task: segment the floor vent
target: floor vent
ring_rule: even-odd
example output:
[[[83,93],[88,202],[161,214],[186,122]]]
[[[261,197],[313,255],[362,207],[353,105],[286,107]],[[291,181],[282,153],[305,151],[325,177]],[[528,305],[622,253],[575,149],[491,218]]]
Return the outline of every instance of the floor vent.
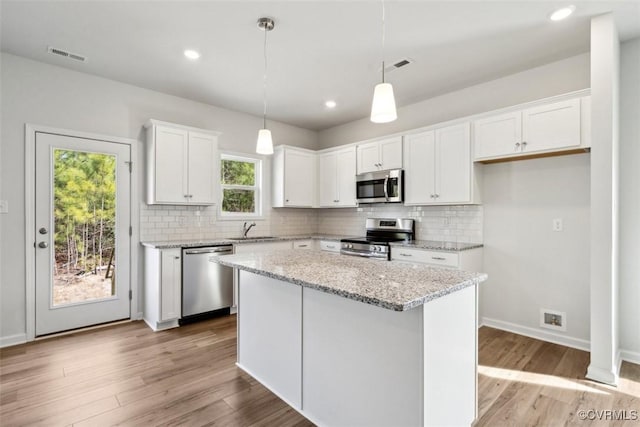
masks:
[[[84,56],[61,49],[49,46],[47,50],[49,53],[60,56],[75,60],[81,62],[86,62],[87,58]]]

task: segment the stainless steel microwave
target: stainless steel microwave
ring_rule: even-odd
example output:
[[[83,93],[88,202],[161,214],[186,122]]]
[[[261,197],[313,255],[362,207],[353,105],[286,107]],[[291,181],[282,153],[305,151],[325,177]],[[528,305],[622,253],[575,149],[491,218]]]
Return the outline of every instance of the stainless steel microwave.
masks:
[[[356,196],[358,203],[399,203],[403,202],[403,170],[399,169],[394,169],[360,174],[356,176]]]

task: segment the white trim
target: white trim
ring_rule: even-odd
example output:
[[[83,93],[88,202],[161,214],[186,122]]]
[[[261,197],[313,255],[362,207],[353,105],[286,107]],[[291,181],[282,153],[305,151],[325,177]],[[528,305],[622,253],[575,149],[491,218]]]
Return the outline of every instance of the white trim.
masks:
[[[132,236],[130,236],[130,275],[129,279],[132,296],[130,303],[130,318],[133,319],[133,313],[139,313],[138,294],[139,294],[138,277],[139,210],[140,197],[137,191],[137,179],[142,167],[137,162],[137,153],[139,141],[135,139],[45,126],[26,123],[25,129],[25,269],[25,317],[26,333],[22,334],[25,338],[25,342],[35,340],[35,282],[34,278],[35,256],[31,242],[35,242],[35,221],[34,217],[35,207],[34,193],[35,189],[35,136],[37,132],[130,145],[130,160],[133,164],[133,172],[130,177],[130,224],[133,229]],[[9,339],[18,335],[13,335],[0,340]]]
[[[483,317],[481,321],[481,325],[490,327],[545,341],[589,352],[590,350],[590,341],[555,333],[499,320]]]
[[[590,365],[587,370],[586,377],[588,379],[610,385],[617,386],[619,377],[617,372],[610,371]]]
[[[220,170],[222,170],[222,160],[229,160],[254,164],[255,183],[253,186],[241,185],[227,185],[220,182],[219,187],[219,199],[217,205],[217,219],[224,221],[232,220],[239,221],[244,221],[265,220],[264,210],[265,208],[264,204],[265,200],[264,195],[265,191],[264,166],[265,157],[258,155],[250,155],[239,153],[222,151],[219,156],[220,166]],[[222,208],[224,189],[236,189],[254,191],[254,199],[256,206],[256,212],[252,213],[240,212],[223,212]]]
[[[27,338],[26,334],[22,333],[21,334],[17,334],[8,336],[0,337],[0,348],[2,348],[16,345],[23,344],[27,342]]]
[[[145,128],[150,128],[153,126],[163,126],[183,129],[184,130],[201,133],[206,133],[217,137],[223,134],[219,131],[215,131],[207,129],[200,128],[169,122],[162,121],[155,119],[149,119],[144,125]]]
[[[619,355],[621,361],[626,361],[632,363],[639,364],[640,366],[640,352],[635,352],[630,350],[620,349],[619,354]]]

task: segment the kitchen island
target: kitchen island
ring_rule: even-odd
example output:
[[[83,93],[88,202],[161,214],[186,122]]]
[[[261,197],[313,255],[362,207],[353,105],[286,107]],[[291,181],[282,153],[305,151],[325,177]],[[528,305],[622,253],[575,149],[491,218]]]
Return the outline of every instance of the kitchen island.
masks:
[[[238,365],[314,423],[324,426],[371,426],[470,425],[476,417],[477,343],[477,285],[486,279],[485,274],[433,268],[416,264],[365,259],[315,251],[279,251],[275,252],[224,256],[211,260],[239,269]]]

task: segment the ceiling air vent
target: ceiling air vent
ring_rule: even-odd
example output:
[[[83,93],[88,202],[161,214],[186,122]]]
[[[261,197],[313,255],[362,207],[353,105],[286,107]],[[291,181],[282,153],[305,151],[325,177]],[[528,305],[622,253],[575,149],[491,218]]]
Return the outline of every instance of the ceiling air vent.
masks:
[[[81,62],[86,62],[87,58],[84,56],[77,54],[61,49],[49,46],[47,50],[49,53],[60,56],[75,60]]]
[[[414,62],[415,62],[413,59],[406,57],[395,61],[391,64],[386,66],[385,69],[385,73],[388,73],[392,71],[396,70],[400,68],[405,67]]]

